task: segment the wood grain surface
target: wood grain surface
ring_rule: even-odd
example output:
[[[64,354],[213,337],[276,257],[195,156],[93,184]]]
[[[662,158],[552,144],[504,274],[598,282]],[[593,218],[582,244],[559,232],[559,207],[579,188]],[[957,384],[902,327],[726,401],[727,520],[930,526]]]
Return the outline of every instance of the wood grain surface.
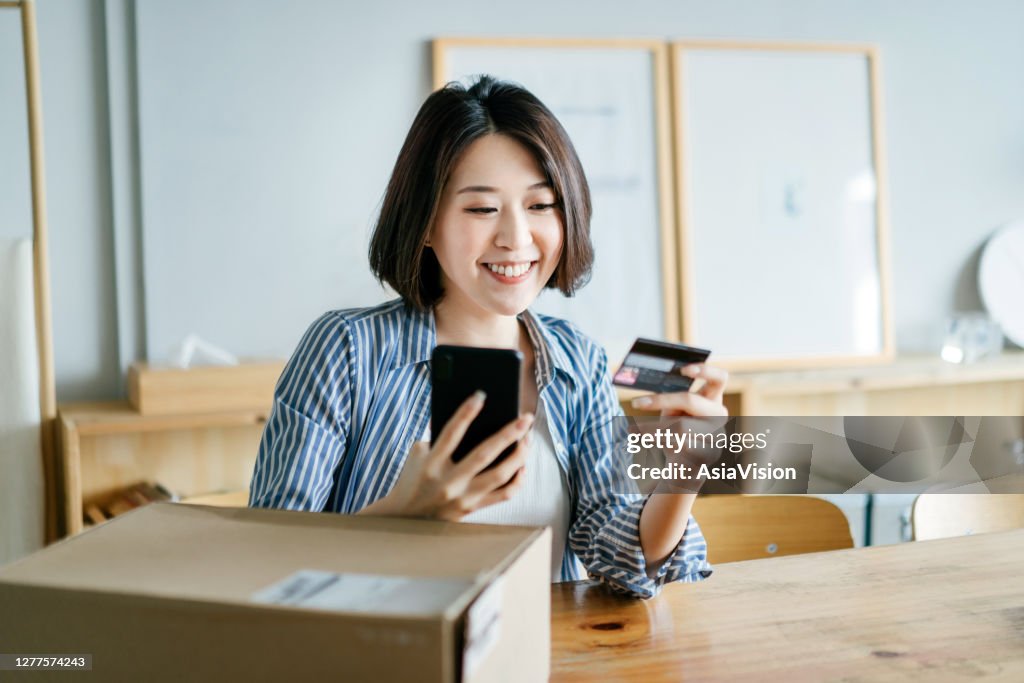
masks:
[[[646,681],[716,680],[739,681],[843,681],[1024,680],[1024,529],[950,539],[723,564],[704,583],[667,585],[659,597],[646,601],[621,598],[590,582],[555,584],[552,588],[552,681]]]

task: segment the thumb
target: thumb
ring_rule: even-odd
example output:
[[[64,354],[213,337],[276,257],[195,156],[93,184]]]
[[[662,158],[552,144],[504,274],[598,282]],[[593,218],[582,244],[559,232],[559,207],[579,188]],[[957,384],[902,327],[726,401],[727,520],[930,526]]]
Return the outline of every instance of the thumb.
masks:
[[[414,442],[409,452],[409,457],[421,459],[427,456],[431,449],[429,441],[418,441]]]

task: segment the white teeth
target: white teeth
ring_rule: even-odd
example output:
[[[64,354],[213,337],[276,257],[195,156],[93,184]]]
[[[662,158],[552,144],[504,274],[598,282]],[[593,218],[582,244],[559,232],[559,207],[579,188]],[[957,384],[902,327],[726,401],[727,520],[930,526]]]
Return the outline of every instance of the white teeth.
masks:
[[[528,271],[532,264],[528,262],[527,263],[523,263],[506,266],[491,264],[487,264],[487,266],[491,271],[503,276],[510,277],[519,277]]]

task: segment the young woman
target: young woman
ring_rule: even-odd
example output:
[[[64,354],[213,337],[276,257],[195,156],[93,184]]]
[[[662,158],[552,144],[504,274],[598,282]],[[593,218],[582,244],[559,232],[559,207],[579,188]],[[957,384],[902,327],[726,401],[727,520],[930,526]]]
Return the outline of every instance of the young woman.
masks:
[[[570,295],[587,280],[594,256],[589,238],[590,196],[583,170],[563,127],[540,101],[520,87],[483,77],[468,89],[453,83],[431,95],[419,111],[396,162],[370,246],[370,267],[402,298],[373,308],[330,311],[307,330],[277,385],[274,404],[258,454],[250,493],[251,506],[545,526],[553,528],[553,580],[597,579],[638,597],[652,597],[666,581],[695,581],[710,574],[703,537],[690,515],[693,494],[630,495],[614,488],[613,418],[621,414],[602,349],[568,322],[528,311],[545,286]],[[524,358],[522,417],[497,432],[456,465],[449,457],[487,397],[471,396],[429,447],[430,381],[428,359],[437,344],[519,349]],[[701,392],[644,397],[640,406],[670,415],[723,415],[724,372],[709,366],[692,366],[687,373],[705,380]],[[495,468],[484,468],[512,443],[515,452]]]

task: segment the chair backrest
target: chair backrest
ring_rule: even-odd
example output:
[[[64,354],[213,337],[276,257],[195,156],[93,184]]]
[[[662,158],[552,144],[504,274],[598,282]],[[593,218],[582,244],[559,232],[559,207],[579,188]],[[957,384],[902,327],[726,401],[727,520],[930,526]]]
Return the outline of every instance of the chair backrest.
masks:
[[[842,511],[830,502],[819,498],[793,495],[730,495],[699,496],[692,511],[707,540],[709,561],[713,564],[849,548],[854,547],[848,520]]]
[[[911,521],[915,540],[927,540],[1024,528],[1024,494],[964,494],[943,493],[939,494],[921,494],[915,501],[912,508]]]

